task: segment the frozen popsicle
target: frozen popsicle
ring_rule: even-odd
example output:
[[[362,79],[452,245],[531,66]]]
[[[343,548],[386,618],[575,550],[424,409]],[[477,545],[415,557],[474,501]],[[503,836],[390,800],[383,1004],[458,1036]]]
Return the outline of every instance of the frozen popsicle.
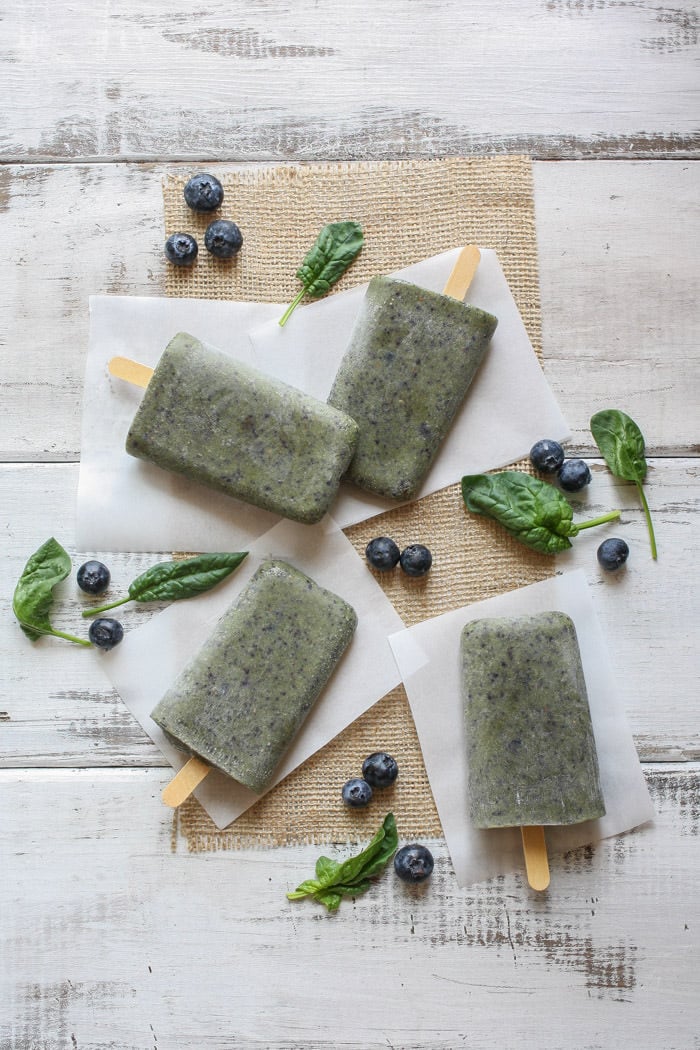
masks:
[[[408,282],[380,275],[371,280],[327,402],[350,415],[359,424],[359,439],[346,478],[363,489],[394,499],[412,499],[426,475],[484,357],[497,323],[496,317],[448,295],[428,291]]]
[[[477,828],[509,827],[536,828],[546,825],[573,824],[601,817],[605,812],[587,693],[575,627],[569,615],[553,611],[524,616],[484,619],[468,622],[461,635],[461,674],[467,744],[471,820]]]
[[[125,451],[243,501],[303,523],[317,523],[329,509],[355,447],[358,427],[349,416],[297,389],[234,360],[183,332],[170,341],[153,373],[127,435]]]
[[[154,709],[151,716],[177,746],[216,767],[259,795],[270,786],[276,769],[351,640],[358,620],[351,606],[284,561],[270,558],[263,561],[234,604],[228,609],[209,638]]]

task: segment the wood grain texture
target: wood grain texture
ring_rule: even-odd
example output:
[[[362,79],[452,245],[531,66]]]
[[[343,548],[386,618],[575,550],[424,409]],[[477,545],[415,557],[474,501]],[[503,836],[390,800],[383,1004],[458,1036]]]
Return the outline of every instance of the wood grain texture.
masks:
[[[660,560],[652,562],[643,516],[633,485],[615,481],[600,460],[592,461],[593,481],[583,496],[572,497],[578,520],[621,507],[621,524],[581,533],[571,551],[556,560],[561,572],[580,568],[585,572],[608,643],[614,676],[642,758],[654,761],[700,758],[697,716],[697,663],[695,635],[690,625],[698,622],[698,543],[696,526],[700,496],[697,460],[651,459],[647,490],[657,533]],[[0,469],[7,528],[5,555],[0,564],[0,657],[6,673],[0,684],[0,709],[6,713],[0,724],[0,766],[65,766],[165,764],[159,751],[152,745],[84,650],[50,637],[33,644],[24,638],[11,613],[11,594],[27,557],[52,533],[72,555],[75,571],[87,554],[103,557],[111,567],[115,594],[162,555],[120,555],[76,551],[73,542],[73,503],[78,469],[76,465],[10,466]],[[73,578],[59,586],[55,620],[60,627],[86,636],[87,624],[79,615],[83,604]],[[632,551],[627,567],[615,576],[598,568],[594,550],[605,535],[624,535]],[[134,603],[118,610],[127,633],[161,607]],[[31,514],[26,513],[27,492],[35,494]]]
[[[9,161],[208,159],[251,160],[372,159],[509,151],[541,157],[689,157],[699,145],[692,55],[697,44],[698,10],[691,0],[561,0],[518,1],[396,0],[392,3],[349,0],[342,4],[304,0],[293,3],[213,0],[196,12],[182,0],[146,10],[133,0],[117,5],[83,0],[69,5],[12,0],[4,5],[2,68],[7,93],[14,101],[0,143],[0,156]]]
[[[534,165],[546,372],[574,432],[575,449],[590,455],[595,451],[587,428],[590,415],[613,397],[640,421],[653,455],[698,454],[696,406],[700,393],[696,353],[700,334],[700,307],[695,293],[699,213],[695,171],[691,164],[584,162]],[[89,326],[88,298],[91,293],[163,295],[164,277],[161,178],[176,166],[80,165],[39,167],[1,168],[9,264],[3,266],[3,295],[0,299],[0,402],[0,461],[59,461],[79,458],[81,393]],[[47,251],[36,226],[41,216],[49,217],[55,250]],[[290,274],[299,263],[290,259]]]
[[[520,872],[459,891],[443,844],[431,843],[437,866],[430,882],[417,889],[404,886],[389,870],[365,896],[345,901],[333,917],[311,902],[288,902],[284,894],[310,874],[318,851],[310,847],[188,855],[158,794],[165,778],[160,770],[1,772],[7,913],[0,987],[0,1045],[5,1050],[98,1050],[109,1045],[132,1050],[230,1048],[422,1048],[530,1047],[546,1013],[548,1050],[610,1047],[611,1031],[619,1033],[615,1044],[659,1050],[687,1050],[697,1044],[695,959],[700,948],[694,874],[699,861],[700,766],[683,768],[655,767],[646,772],[658,815],[654,823],[623,836],[551,859],[553,881],[545,894],[530,892]]]

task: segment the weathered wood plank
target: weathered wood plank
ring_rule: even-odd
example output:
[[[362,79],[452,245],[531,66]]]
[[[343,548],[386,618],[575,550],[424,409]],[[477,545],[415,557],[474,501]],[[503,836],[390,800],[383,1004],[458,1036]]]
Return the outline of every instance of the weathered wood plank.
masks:
[[[589,415],[613,397],[632,414],[641,407],[640,420],[654,455],[697,453],[696,405],[700,394],[696,361],[700,319],[696,285],[699,212],[693,165],[673,163],[597,164],[535,164],[536,199],[547,375],[573,428],[576,447],[589,455],[594,451],[587,429]],[[0,309],[1,373],[0,461],[78,459],[80,443],[80,402],[88,333],[88,296],[93,293],[162,295],[163,280],[161,176],[170,168],[124,165],[0,168],[0,200],[4,209],[7,257]],[[50,225],[50,245],[41,233],[43,221]]]
[[[614,482],[600,461],[592,461],[594,479],[581,501],[581,515],[591,516],[619,506],[624,512],[621,525],[580,534],[572,551],[556,563],[563,570],[581,568],[586,572],[607,637],[616,680],[642,757],[652,761],[700,757],[697,717],[697,663],[695,638],[690,626],[698,621],[698,482],[696,461],[651,460],[647,491],[655,522],[660,554],[658,563],[651,560],[645,526],[634,486]],[[49,637],[33,645],[23,636],[12,615],[11,594],[27,557],[52,533],[72,553],[75,570],[84,558],[73,546],[74,496],[78,468],[74,465],[24,465],[0,469],[7,536],[0,571],[0,659],[4,670],[0,694],[0,764],[6,766],[65,766],[161,764],[163,759],[130,716],[104,676],[96,680],[94,664],[81,648]],[[616,576],[601,572],[594,553],[604,535],[624,535],[632,550],[627,568]],[[79,617],[80,598],[73,579],[61,584],[54,621],[64,629],[87,635],[86,621]],[[104,555],[111,568],[115,591],[152,563],[155,555]],[[153,613],[152,607],[134,605],[118,610],[127,632]]]
[[[700,767],[654,767],[646,772],[658,814],[655,822],[633,833],[552,859],[552,884],[545,895],[533,895],[520,874],[494,879],[466,891],[458,890],[444,844],[432,842],[437,864],[431,881],[418,891],[405,887],[389,870],[365,896],[343,902],[337,916],[328,916],[313,902],[288,903],[284,893],[310,874],[318,851],[312,847],[188,855],[173,833],[172,817],[159,800],[162,771],[2,771],[4,877],[0,884],[4,947],[0,989],[0,1045],[9,1050],[96,1050],[110,1045],[136,1050],[238,1047],[383,1048],[525,1047],[536,1043],[545,1016],[547,1050],[568,1050],[571,1046],[609,1049],[612,1030],[616,1047],[685,1050],[697,1041],[696,960],[699,947],[695,874],[699,859]]]
[[[198,158],[233,160],[360,159],[512,151],[557,158],[641,156],[682,157],[697,153],[698,136],[693,55],[698,33],[697,10],[691,0],[661,6],[657,0],[544,0],[525,9],[520,1],[398,0],[391,5],[352,0],[341,5],[302,0],[294,4],[213,0],[193,17],[191,5],[175,0],[166,9],[146,11],[137,2],[57,4],[13,1],[4,5],[4,73],[7,114],[0,155],[9,161]]]

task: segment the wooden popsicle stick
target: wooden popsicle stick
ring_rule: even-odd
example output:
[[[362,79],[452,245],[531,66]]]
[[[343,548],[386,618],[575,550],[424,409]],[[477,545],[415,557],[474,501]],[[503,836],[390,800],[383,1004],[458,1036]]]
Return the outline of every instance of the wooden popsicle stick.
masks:
[[[462,249],[456,261],[452,271],[442,293],[463,301],[478,267],[480,260],[480,250],[474,245],[468,245]]]
[[[211,766],[196,756],[192,756],[179,771],[162,791],[161,796],[164,803],[174,808],[182,804],[202,781],[211,770]]]
[[[146,388],[153,374],[154,370],[149,367],[122,356],[117,356],[109,360],[108,369],[111,375],[124,380],[134,385]]]
[[[527,876],[529,885],[535,890],[542,891],[548,887],[550,879],[547,850],[543,827],[539,826],[521,826],[522,842]]]

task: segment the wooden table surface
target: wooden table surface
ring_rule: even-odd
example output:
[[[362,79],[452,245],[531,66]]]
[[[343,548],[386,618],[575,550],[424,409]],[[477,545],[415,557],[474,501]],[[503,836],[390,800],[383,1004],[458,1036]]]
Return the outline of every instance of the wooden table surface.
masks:
[[[0,202],[3,217],[0,453],[2,556],[0,648],[1,921],[0,1046],[4,1050],[316,1048],[651,1048],[685,1050],[700,1047],[699,930],[700,735],[698,731],[698,275],[698,8],[686,0],[372,0],[209,0],[208,4],[10,0],[2,4]],[[163,295],[161,179],[166,172],[259,163],[426,157],[516,152],[533,155],[546,374],[573,430],[572,449],[592,462],[601,496],[621,504],[635,554],[623,575],[604,578],[588,544],[570,563],[586,571],[657,814],[643,829],[555,859],[551,890],[537,897],[517,873],[460,891],[443,841],[431,842],[437,871],[422,893],[408,890],[391,875],[330,919],[314,906],[289,905],[284,892],[308,875],[319,850],[313,846],[190,855],[158,795],[169,774],[166,762],[81,650],[48,638],[32,647],[20,632],[10,609],[13,586],[29,554],[53,533],[80,563],[74,540],[74,503],[80,454],[80,415],[90,293]],[[657,529],[660,558],[653,564],[633,488],[613,481],[597,457],[587,425],[592,410],[612,403],[626,409],[645,430],[650,467],[647,490]],[[150,564],[148,555],[109,555],[122,578]]]

